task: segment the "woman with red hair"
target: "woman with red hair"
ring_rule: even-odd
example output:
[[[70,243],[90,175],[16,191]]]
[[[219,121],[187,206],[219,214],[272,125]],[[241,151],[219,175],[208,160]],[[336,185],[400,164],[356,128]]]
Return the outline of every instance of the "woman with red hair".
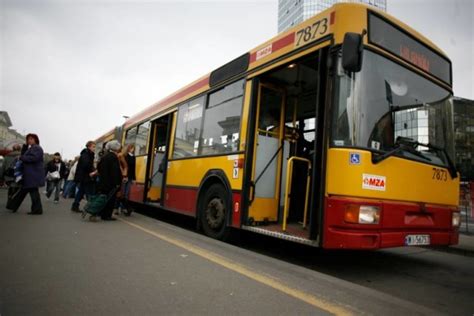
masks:
[[[39,137],[35,134],[28,134],[26,137],[26,143],[23,147],[20,159],[22,163],[23,173],[20,192],[15,197],[9,207],[14,212],[16,212],[22,203],[27,194],[29,193],[32,201],[31,210],[28,214],[33,215],[39,215],[43,212],[40,195],[38,189],[40,187],[44,186],[45,182],[43,162],[43,150],[39,144]]]

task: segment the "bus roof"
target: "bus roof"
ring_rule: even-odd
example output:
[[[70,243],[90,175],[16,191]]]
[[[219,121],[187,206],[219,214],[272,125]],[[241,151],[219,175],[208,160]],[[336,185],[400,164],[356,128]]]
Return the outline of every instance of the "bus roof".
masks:
[[[295,26],[280,34],[251,50],[247,53],[249,61],[247,71],[252,71],[286,54],[314,41],[332,40],[335,45],[342,43],[344,36],[346,32],[355,32],[361,34],[363,30],[367,29],[368,11],[373,11],[382,16],[389,21],[398,26],[424,44],[448,60],[449,60],[444,52],[432,42],[412,28],[394,17],[374,7],[358,3],[339,3],[334,5],[330,8]],[[124,125],[126,129],[147,119],[170,109],[174,106],[190,98],[206,91],[210,88],[210,81],[211,73],[209,73],[167,97],[155,103],[136,114],[127,120]],[[310,41],[305,41],[301,44],[304,29],[318,24],[319,34],[315,33]],[[320,33],[326,27],[328,32]]]

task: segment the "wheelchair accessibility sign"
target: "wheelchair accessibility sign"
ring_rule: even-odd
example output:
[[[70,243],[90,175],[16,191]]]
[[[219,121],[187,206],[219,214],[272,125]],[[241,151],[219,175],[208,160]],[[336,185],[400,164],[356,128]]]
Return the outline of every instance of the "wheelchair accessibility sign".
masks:
[[[350,153],[350,164],[355,165],[359,165],[361,160],[360,158],[360,154],[358,153]]]

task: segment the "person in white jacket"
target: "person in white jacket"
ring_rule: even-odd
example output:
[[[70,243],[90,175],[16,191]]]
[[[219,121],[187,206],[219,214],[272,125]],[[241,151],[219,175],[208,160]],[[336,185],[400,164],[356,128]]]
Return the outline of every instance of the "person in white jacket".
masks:
[[[76,184],[74,180],[76,170],[78,163],[79,157],[75,157],[75,159],[65,183],[63,193],[63,198],[72,198],[75,196],[76,188]]]

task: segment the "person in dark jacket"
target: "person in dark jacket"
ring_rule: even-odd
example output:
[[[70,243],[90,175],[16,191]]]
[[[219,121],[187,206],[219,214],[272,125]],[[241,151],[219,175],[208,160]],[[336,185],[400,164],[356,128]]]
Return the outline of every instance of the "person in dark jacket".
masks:
[[[131,215],[132,211],[128,203],[129,195],[131,186],[135,182],[136,178],[136,158],[134,154],[135,150],[135,144],[129,144],[126,148],[125,157],[127,164],[127,174],[126,181],[124,187],[124,194],[123,198],[124,202],[123,204],[126,209],[125,213],[126,217]]]
[[[40,195],[38,189],[39,187],[43,187],[45,183],[44,181],[43,150],[40,146],[40,142],[38,136],[35,134],[28,134],[26,137],[26,143],[23,147],[20,159],[22,162],[23,174],[20,192],[15,196],[13,204],[12,202],[9,208],[14,212],[16,212],[22,203],[27,194],[29,193],[32,201],[31,210],[28,214],[33,215],[39,215],[43,213]]]
[[[73,204],[72,203],[71,211],[80,212],[79,208],[80,202],[85,195],[87,197],[93,194],[94,184],[94,177],[96,176],[97,172],[94,167],[94,153],[96,145],[94,141],[87,141],[86,148],[82,150],[78,162],[74,179],[78,187]]]
[[[60,184],[62,179],[65,179],[66,175],[66,167],[65,163],[61,160],[61,156],[57,151],[54,155],[52,160],[46,165],[45,172],[47,184],[47,190],[46,196],[48,200],[55,190],[55,194],[54,203],[58,203],[59,199],[60,189]]]
[[[122,174],[118,157],[117,156],[121,148],[120,142],[114,140],[107,143],[107,151],[101,159],[98,165],[99,180],[97,189],[99,194],[106,194],[109,198],[105,206],[100,215],[103,220],[116,220],[112,216],[113,211],[116,201],[116,195],[122,182]]]

